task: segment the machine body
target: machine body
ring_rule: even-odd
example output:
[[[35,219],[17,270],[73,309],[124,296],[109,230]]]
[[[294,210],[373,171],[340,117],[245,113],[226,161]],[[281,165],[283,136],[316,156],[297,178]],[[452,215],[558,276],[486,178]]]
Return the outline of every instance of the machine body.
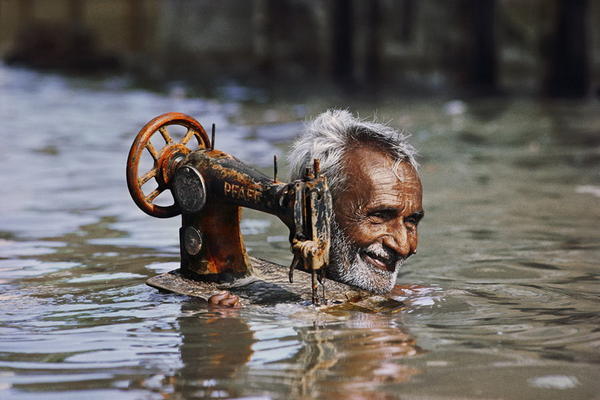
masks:
[[[256,274],[246,251],[240,229],[241,208],[245,207],[275,215],[290,229],[289,241],[294,258],[288,274],[291,283],[295,268],[311,273],[312,303],[319,303],[317,287],[329,262],[330,232],[330,221],[332,217],[332,202],[326,179],[319,171],[319,160],[314,160],[312,168],[307,168],[303,179],[287,183],[269,177],[245,164],[230,154],[214,149],[214,130],[212,145],[203,127],[194,119],[183,114],[169,113],[160,116],[151,121],[140,131],[130,150],[127,167],[127,178],[129,190],[136,204],[149,215],[164,218],[182,214],[182,224],[180,231],[181,273],[188,279],[221,283],[243,282]],[[139,178],[138,172],[140,156],[143,151],[148,151],[154,160],[154,167]],[[152,203],[163,190],[171,191],[176,202],[167,208]],[[187,131],[179,143],[175,143],[168,130],[169,125],[177,125],[185,127]],[[166,145],[158,151],[149,139],[156,133],[160,134]],[[146,196],[142,190],[142,186],[154,178],[159,186]],[[193,151],[187,147],[190,140],[195,137],[199,145]]]

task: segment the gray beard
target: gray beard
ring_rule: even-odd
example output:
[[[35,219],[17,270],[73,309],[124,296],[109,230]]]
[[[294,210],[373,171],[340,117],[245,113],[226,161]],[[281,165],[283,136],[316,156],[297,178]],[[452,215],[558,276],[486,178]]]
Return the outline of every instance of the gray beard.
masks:
[[[376,254],[387,255],[388,253],[384,247],[380,243],[375,243],[364,249],[362,249],[352,242],[347,235],[339,226],[334,219],[332,220],[331,227],[331,235],[330,262],[327,268],[327,275],[330,279],[378,294],[385,294],[391,291],[395,285],[398,272],[400,267],[404,261],[403,257],[398,258],[394,271],[388,271],[377,268],[363,259],[361,256],[361,250],[365,250]]]

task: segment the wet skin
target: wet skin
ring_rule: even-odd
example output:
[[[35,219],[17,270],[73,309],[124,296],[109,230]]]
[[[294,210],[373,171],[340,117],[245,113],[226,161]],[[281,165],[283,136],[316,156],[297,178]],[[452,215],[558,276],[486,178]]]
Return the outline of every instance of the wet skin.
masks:
[[[212,306],[221,307],[240,308],[241,304],[238,296],[234,295],[226,291],[224,291],[217,294],[211,296],[208,300],[209,305]]]
[[[341,194],[334,196],[333,208],[340,235],[345,236],[346,246],[337,245],[332,248],[333,262],[330,266],[332,278],[377,293],[386,293],[392,290],[396,278],[397,270],[405,259],[416,252],[418,241],[417,227],[423,216],[422,197],[422,186],[416,170],[408,162],[397,162],[386,153],[374,146],[361,145],[346,152],[344,160],[344,173],[349,179]],[[337,238],[333,238],[333,243],[339,242]],[[356,254],[341,254],[351,252]]]
[[[380,243],[399,257],[406,258],[415,253],[418,245],[417,226],[423,215],[421,182],[415,170],[409,163],[403,162],[396,165],[391,157],[375,148],[363,146],[346,152],[345,174],[350,177],[349,182],[342,195],[334,200],[334,210],[338,224],[353,242],[361,248],[365,248],[374,243]],[[364,253],[363,258],[376,268],[392,270],[393,265]]]

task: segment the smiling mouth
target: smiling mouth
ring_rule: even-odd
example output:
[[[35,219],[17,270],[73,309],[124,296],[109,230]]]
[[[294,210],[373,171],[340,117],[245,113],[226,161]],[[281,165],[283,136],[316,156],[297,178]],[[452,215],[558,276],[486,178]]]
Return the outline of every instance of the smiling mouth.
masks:
[[[396,268],[396,259],[393,257],[384,257],[380,255],[371,252],[365,251],[361,251],[361,256],[364,260],[378,269],[391,272],[394,272]]]

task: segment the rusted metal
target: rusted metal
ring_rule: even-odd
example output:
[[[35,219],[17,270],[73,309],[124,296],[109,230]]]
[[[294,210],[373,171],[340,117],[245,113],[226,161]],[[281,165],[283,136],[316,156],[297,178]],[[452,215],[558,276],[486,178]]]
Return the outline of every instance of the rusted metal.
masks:
[[[140,130],[133,143],[128,156],[126,173],[128,188],[133,199],[140,209],[152,216],[160,218],[167,218],[180,214],[179,207],[175,204],[168,206],[160,206],[153,203],[154,199],[168,187],[174,168],[173,161],[190,153],[189,143],[192,138],[196,139],[198,148],[206,148],[209,144],[208,136],[201,124],[191,117],[180,113],[168,113],[157,117],[150,121]],[[139,176],[139,163],[144,151],[148,151],[154,162],[152,169]],[[174,142],[168,131],[169,125],[179,125],[187,128],[187,132],[179,143]],[[158,132],[165,141],[165,146],[157,150],[150,140]],[[152,179],[156,179],[157,187],[150,193],[146,195],[142,190],[142,186]]]
[[[179,206],[184,214],[196,214],[202,210],[206,203],[207,192],[206,189],[206,184],[201,174],[194,168],[188,165],[183,165],[177,172],[173,180],[173,183],[171,188]]]
[[[297,267],[293,264],[302,261],[300,269],[311,273],[311,283],[313,303],[319,304],[318,289],[318,283],[323,284],[324,271],[329,261],[330,235],[330,223],[332,216],[332,202],[326,178],[320,175],[320,162],[316,158],[313,163],[313,169],[307,168],[303,180],[294,183],[295,192],[294,219],[295,235],[292,241],[292,247],[295,257],[289,272],[290,282],[293,282],[293,271]]]
[[[254,271],[246,251],[239,227],[242,206],[278,216],[290,230],[290,244],[295,257],[289,272],[289,280],[293,283],[293,271],[297,268],[311,273],[311,289],[313,304],[319,304],[318,284],[323,282],[323,272],[329,261],[330,231],[329,225],[332,215],[332,204],[326,178],[320,175],[319,160],[314,160],[313,169],[308,169],[303,179],[289,183],[277,182],[277,160],[274,156],[274,179],[270,178],[228,154],[214,149],[214,124],[213,129],[213,139],[210,144],[202,126],[190,117],[180,114],[165,114],[149,122],[140,132],[136,138],[129,154],[127,176],[130,192],[137,205],[148,214],[159,217],[167,217],[182,213],[182,226],[180,230],[181,274],[189,279],[201,281],[230,282],[251,277]],[[154,159],[154,168],[138,178],[139,157],[146,149]],[[171,189],[176,203],[168,207],[156,206],[152,201],[165,189]],[[186,126],[188,130],[183,140],[176,144],[170,135],[167,127],[174,124]],[[155,179],[159,187],[145,196],[140,187],[151,179]],[[166,146],[156,150],[149,139],[156,133],[160,134]],[[198,148],[192,151],[186,146],[193,136],[198,140]]]

